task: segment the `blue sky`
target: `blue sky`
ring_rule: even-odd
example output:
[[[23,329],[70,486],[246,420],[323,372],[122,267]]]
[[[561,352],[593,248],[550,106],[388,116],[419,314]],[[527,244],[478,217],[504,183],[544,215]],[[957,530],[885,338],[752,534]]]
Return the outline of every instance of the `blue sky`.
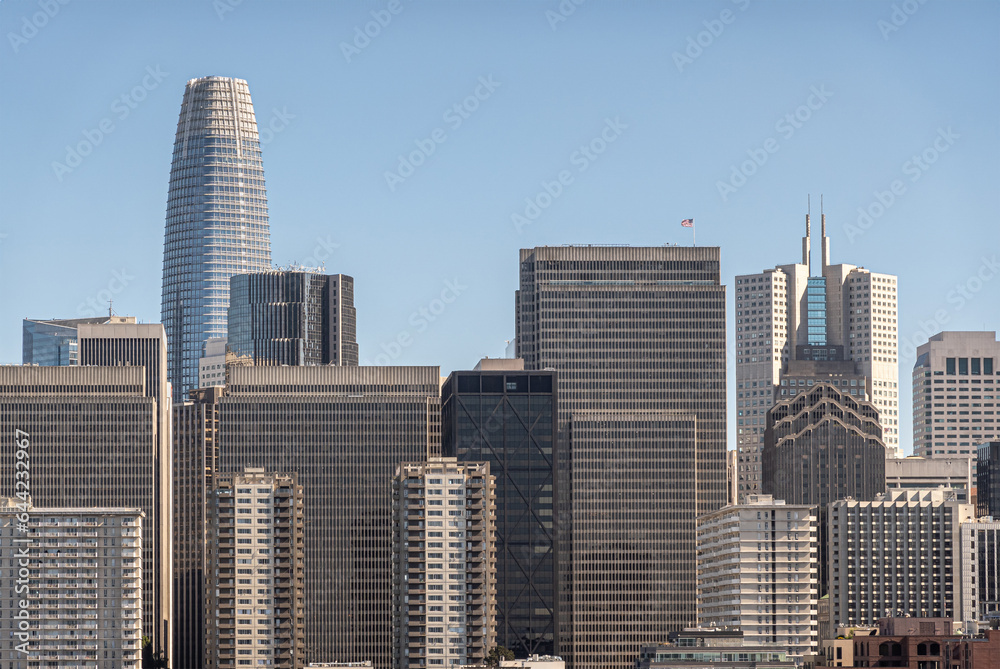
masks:
[[[699,245],[721,245],[732,322],[733,276],[797,260],[807,194],[824,194],[833,259],[899,275],[902,442],[910,450],[910,372],[915,344],[941,329],[998,329],[1000,182],[1000,4],[986,1],[694,2],[355,2],[118,2],[0,1],[0,362],[19,362],[22,317],[74,317],[107,305],[151,323],[159,320],[163,225],[173,137],[185,81],[210,74],[248,79],[264,144],[274,263],[325,261],[326,270],[354,275],[362,361],[441,365],[443,373],[472,366],[482,355],[501,356],[512,336],[518,248],[569,243],[689,244],[681,218],[695,217]],[[440,309],[441,292],[458,297]]]

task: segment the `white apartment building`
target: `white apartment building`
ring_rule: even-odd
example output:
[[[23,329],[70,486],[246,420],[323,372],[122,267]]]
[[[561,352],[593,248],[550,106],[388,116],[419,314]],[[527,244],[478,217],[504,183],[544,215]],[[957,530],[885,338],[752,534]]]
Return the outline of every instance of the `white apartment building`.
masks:
[[[872,625],[880,618],[908,616],[916,618],[941,617],[956,618],[960,613],[959,523],[974,517],[974,506],[958,502],[956,490],[891,490],[875,501],[839,500],[829,505],[828,537],[831,615],[833,625]]]
[[[761,454],[767,411],[775,402],[783,371],[790,360],[846,360],[854,362],[856,373],[866,378],[866,398],[879,408],[884,441],[890,454],[899,455],[897,277],[850,265],[829,263],[829,241],[822,216],[820,273],[812,276],[810,264],[811,228],[807,214],[806,235],[802,241],[802,262],[736,277],[736,348],[738,487],[740,499],[761,492]]]
[[[740,628],[746,645],[776,644],[787,649],[788,655],[799,657],[816,652],[819,642],[817,617],[818,595],[818,562],[815,558],[817,539],[817,517],[815,507],[786,504],[767,495],[749,495],[745,504],[726,507],[697,518],[698,587],[697,594],[698,626],[703,627]]]
[[[208,578],[206,616],[206,667],[262,666],[291,669],[303,666],[305,662],[304,585],[304,534],[303,491],[294,474],[267,473],[261,468],[245,468],[242,473],[218,473],[209,504]]]
[[[84,666],[99,669],[140,669],[142,657],[142,524],[144,515],[140,509],[110,508],[29,508],[25,522],[18,498],[0,498],[0,603],[0,628],[7,643],[0,646],[0,667],[35,666]]]
[[[914,454],[929,458],[952,457],[959,455],[975,457],[978,444],[1000,438],[1000,364],[1000,343],[996,339],[996,332],[942,332],[931,336],[928,342],[918,347],[912,377]]]
[[[496,643],[495,483],[488,463],[459,462],[454,458],[432,458],[427,462],[399,464],[393,484],[393,666],[402,669],[413,667],[453,667],[484,662],[489,651]]]

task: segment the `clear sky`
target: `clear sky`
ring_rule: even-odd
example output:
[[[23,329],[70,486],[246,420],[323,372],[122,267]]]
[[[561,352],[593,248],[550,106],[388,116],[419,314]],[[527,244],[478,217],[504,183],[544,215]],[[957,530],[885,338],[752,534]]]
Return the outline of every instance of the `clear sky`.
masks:
[[[185,81],[210,74],[247,79],[263,135],[274,263],[310,263],[355,276],[361,361],[440,365],[443,373],[472,367],[481,356],[502,356],[512,334],[519,247],[571,243],[690,244],[680,219],[694,217],[699,245],[721,245],[733,345],[733,276],[798,260],[807,194],[824,194],[833,260],[899,275],[902,444],[910,451],[910,373],[915,345],[941,329],[998,329],[1000,230],[1000,4],[992,1],[883,1],[527,2],[348,2],[2,0],[0,18],[0,362],[21,362],[21,318],[67,318],[105,310],[111,295],[116,313],[159,321],[163,226],[173,138]],[[736,420],[730,399],[730,448]]]

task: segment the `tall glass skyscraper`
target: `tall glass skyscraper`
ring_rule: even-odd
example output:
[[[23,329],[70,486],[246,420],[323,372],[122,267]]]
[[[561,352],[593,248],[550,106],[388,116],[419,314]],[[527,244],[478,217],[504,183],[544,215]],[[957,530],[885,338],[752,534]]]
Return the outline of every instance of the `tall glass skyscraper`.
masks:
[[[247,81],[225,77],[204,77],[187,82],[175,138],[166,215],[161,313],[169,344],[168,370],[174,397],[184,398],[188,390],[198,385],[198,362],[205,339],[226,336],[230,276],[270,268],[270,240],[265,186],[258,131]]]

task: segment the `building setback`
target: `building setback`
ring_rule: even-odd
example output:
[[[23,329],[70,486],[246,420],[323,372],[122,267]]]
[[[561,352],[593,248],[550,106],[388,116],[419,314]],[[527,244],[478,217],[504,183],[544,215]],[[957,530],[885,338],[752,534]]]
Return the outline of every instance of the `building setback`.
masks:
[[[188,80],[184,93],[173,148],[165,225],[161,303],[161,317],[170,344],[169,379],[177,397],[183,397],[199,382],[199,361],[206,339],[226,336],[230,277],[235,274],[267,270],[271,263],[267,201],[258,130],[247,82],[240,79],[214,76]]]
[[[439,369],[435,367],[316,367],[232,367],[224,395],[219,402],[219,467],[221,472],[242,472],[244,467],[258,467],[270,472],[294,473],[305,492],[305,560],[306,662],[345,662],[372,661],[377,669],[390,668],[392,643],[392,478],[399,464],[440,455]]]
[[[878,420],[878,410],[872,403],[857,399],[830,383],[824,382],[807,388],[794,397],[777,402],[768,412],[762,457],[764,493],[792,504],[824,506],[836,500],[849,497],[859,500],[872,500],[885,491],[886,450]]]
[[[746,643],[753,645],[773,644],[787,651],[787,655],[800,658],[817,650],[819,640],[817,618],[819,562],[814,553],[817,541],[817,518],[815,506],[788,505],[767,495],[750,495],[744,505],[730,506],[698,518],[698,623],[700,627],[741,629]]]
[[[885,463],[886,489],[890,491],[894,489],[933,489],[944,487],[956,490],[958,501],[964,503],[971,503],[970,498],[974,483],[972,459],[968,457],[957,457],[933,459],[927,459],[915,456],[905,458],[887,459]]]
[[[474,371],[454,371],[442,387],[442,453],[461,462],[487,462],[496,480],[497,614],[497,644],[514,651],[517,656],[553,653],[556,626],[554,476],[558,462],[556,380],[554,371],[524,371],[521,359],[483,360]]]
[[[84,666],[99,669],[138,669],[142,666],[143,552],[143,513],[139,509],[91,507],[28,508],[28,522],[21,521],[20,498],[0,498],[0,559],[0,579],[14,587],[24,566],[28,572],[27,589],[0,599],[0,623],[10,644],[0,647],[0,666]],[[28,612],[28,640],[17,637],[22,609]],[[19,556],[25,547],[30,555],[26,565]],[[14,648],[24,642],[28,655]],[[20,608],[22,601],[27,603],[27,609]]]
[[[354,305],[354,279],[344,274],[326,275],[313,271],[271,270],[257,273],[235,275],[230,280],[230,300],[228,314],[228,350],[239,359],[250,361],[256,365],[358,365],[358,347],[356,337],[356,311]]]
[[[846,264],[831,265],[825,219],[822,215],[820,272],[814,276],[811,271],[811,224],[807,214],[801,263],[778,266],[760,273],[736,276],[736,353],[737,437],[739,456],[739,496],[762,492],[762,455],[767,411],[781,396],[777,390],[789,364],[806,360],[849,363],[853,375],[865,379],[866,399],[870,399],[878,411],[884,442],[891,456],[899,455],[898,395],[897,277]]]
[[[208,527],[212,538],[207,549],[208,588],[206,626],[206,667],[219,668],[247,665],[297,669],[304,665],[304,535],[303,490],[293,475],[273,474],[246,467],[243,473],[227,473],[216,476],[208,507]]]
[[[554,369],[558,372],[560,465],[555,486],[558,502],[557,629],[556,652],[577,669],[632,666],[638,646],[695,622],[695,517],[726,504],[725,369],[725,288],[720,281],[720,250],[716,247],[563,246],[520,250],[520,287],[516,294],[516,351],[528,370]]]
[[[170,469],[161,465],[158,399],[150,392],[144,367],[34,367],[0,366],[0,430],[9,435],[19,430],[28,434],[31,452],[31,496],[37,507],[75,507],[140,508],[143,513],[143,634],[152,637],[155,648],[169,651],[165,626],[170,617],[170,556],[157,551],[161,546],[169,550],[169,523],[166,542],[157,523],[164,517],[162,494],[170,489],[159,484],[159,474]],[[0,495],[11,496],[16,492],[14,458],[0,458]]]
[[[912,373],[914,454],[927,458],[952,457],[959,455],[975,456],[979,444],[1000,437],[1000,417],[995,416],[995,408],[1000,408],[1000,347],[995,332],[942,332],[931,336],[927,342],[917,348],[917,357]]]
[[[496,606],[495,481],[488,463],[459,463],[453,458],[433,458],[425,462],[400,464],[393,480],[393,666],[402,669],[484,663],[488,653],[496,644]]]
[[[833,626],[874,624],[888,611],[897,616],[957,618],[961,612],[958,556],[960,523],[973,516],[973,506],[958,502],[954,490],[940,489],[931,491],[896,490],[874,501],[840,500],[829,505],[829,554],[831,617]]]

